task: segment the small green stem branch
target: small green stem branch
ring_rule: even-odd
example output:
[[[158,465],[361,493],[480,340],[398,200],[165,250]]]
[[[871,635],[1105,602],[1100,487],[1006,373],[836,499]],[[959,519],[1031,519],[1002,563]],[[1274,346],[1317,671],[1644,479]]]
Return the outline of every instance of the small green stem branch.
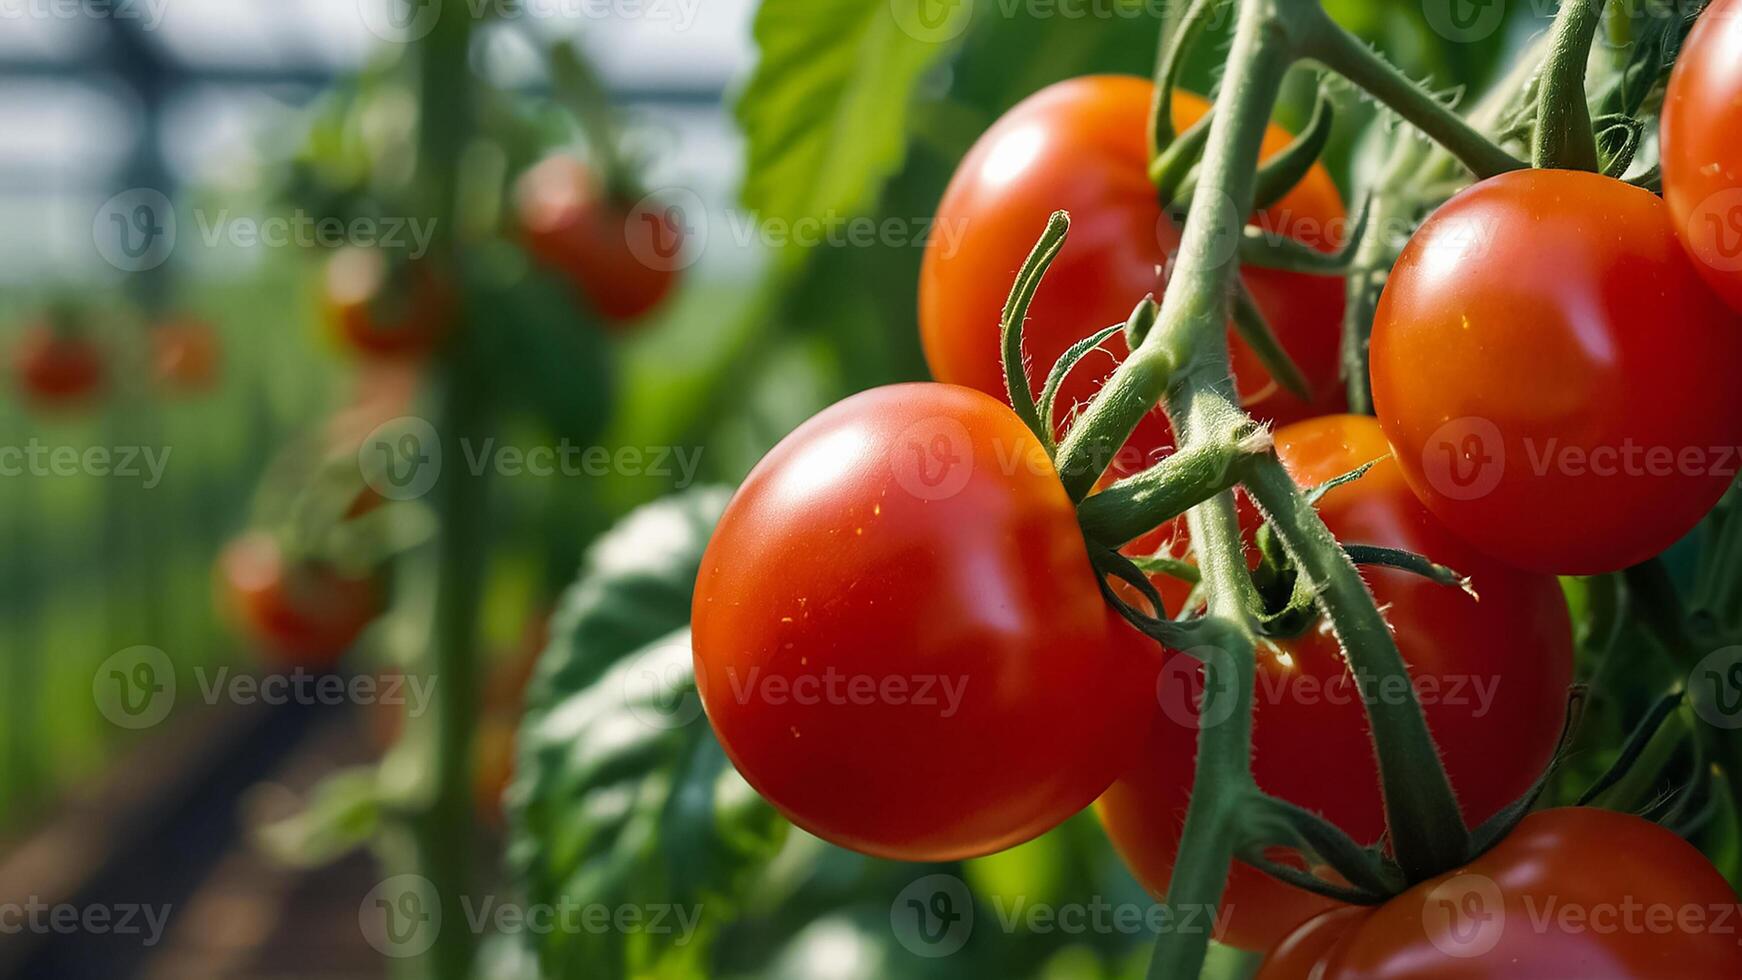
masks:
[[[1585,92],[1586,71],[1606,0],[1564,0],[1550,34],[1551,46],[1540,83],[1536,136],[1532,148],[1534,167],[1598,171],[1601,165]]]
[[[1341,643],[1360,686],[1372,731],[1392,844],[1400,865],[1412,881],[1419,881],[1458,864],[1468,857],[1468,833],[1393,635],[1355,567],[1277,459],[1272,457],[1254,462],[1245,485],[1260,509],[1265,513]]]
[[[1175,135],[1172,116],[1172,93],[1185,57],[1195,39],[1202,34],[1220,6],[1228,0],[1193,0],[1176,30],[1168,31],[1169,23],[1164,25],[1155,78],[1155,91],[1151,102],[1149,156],[1152,161],[1173,142]]]
[[[1079,506],[1079,518],[1086,535],[1102,545],[1118,548],[1184,513],[1191,507],[1236,485],[1242,462],[1269,451],[1272,445],[1269,431],[1256,427],[1245,438],[1204,443],[1175,452],[1161,463],[1089,497]]]
[[[1303,57],[1320,62],[1367,91],[1456,156],[1477,178],[1486,178],[1528,166],[1486,137],[1468,122],[1375,53],[1365,43],[1335,23],[1317,0],[1278,4]]]
[[[1399,139],[1383,167],[1382,175],[1372,195],[1368,223],[1356,245],[1346,286],[1346,311],[1342,348],[1343,376],[1352,413],[1371,414],[1372,402],[1368,352],[1373,321],[1385,281],[1399,248],[1395,239],[1397,229],[1411,226],[1419,205],[1408,190],[1410,184],[1417,180],[1430,153],[1430,145],[1413,138]]]

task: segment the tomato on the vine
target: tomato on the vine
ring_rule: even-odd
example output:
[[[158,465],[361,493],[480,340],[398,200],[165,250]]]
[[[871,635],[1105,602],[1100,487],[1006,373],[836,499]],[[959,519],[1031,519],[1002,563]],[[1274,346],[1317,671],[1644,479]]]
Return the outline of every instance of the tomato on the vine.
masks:
[[[1007,405],[972,389],[930,383],[892,386],[858,394],[810,419],[764,458],[730,502],[704,555],[693,604],[694,660],[703,703],[724,748],[746,780],[799,826],[827,840],[865,853],[904,860],[949,860],[993,852],[1037,836],[1091,803],[1129,762],[1152,713],[1160,650],[1113,613],[1100,593],[1072,503],[1040,444]]]
[[[154,381],[168,389],[181,392],[195,392],[208,390],[216,383],[221,359],[221,347],[215,331],[206,322],[185,317],[162,323],[151,330],[151,342]]]
[[[27,403],[37,408],[53,410],[68,409],[88,402],[103,388],[106,376],[105,359],[101,350],[94,342],[82,336],[60,332],[45,323],[27,327],[12,352],[14,378],[21,394]]]
[[[1664,201],[1646,191],[1598,174],[1529,169],[1489,179],[1460,193],[1427,220],[1402,252],[1378,305],[1371,345],[1374,404],[1410,486],[1440,520],[1480,549],[1520,567],[1563,574],[1593,574],[1617,570],[1660,553],[1693,527],[1713,506],[1738,473],[1734,446],[1742,445],[1742,388],[1725,377],[1742,358],[1742,321],[1707,289],[1678,241]]]
[[[454,289],[428,259],[408,259],[377,249],[348,247],[333,254],[325,271],[323,301],[331,327],[340,342],[357,354],[368,359],[418,358],[438,349],[452,331],[458,315],[458,299]]]
[[[610,325],[640,319],[659,305],[675,287],[685,241],[684,229],[668,215],[644,203],[630,207],[613,201],[595,173],[579,160],[559,154],[543,161],[522,176],[516,193],[521,238],[530,252],[549,268],[567,278],[590,305]],[[636,243],[644,245],[643,253],[637,254]]]
[[[290,558],[270,534],[252,531],[229,544],[219,557],[220,602],[231,610],[241,629],[274,663],[281,666],[323,669],[333,666],[382,610],[383,599],[379,583],[371,576],[349,575],[323,562]]]
[[[1742,312],[1742,143],[1736,136],[1742,129],[1742,1],[1716,0],[1702,13],[1681,49],[1665,98],[1660,132],[1663,190],[1678,231],[1702,276],[1735,309]]]
[[[1374,419],[1344,415],[1299,422],[1276,433],[1277,450],[1295,481],[1310,488],[1378,459],[1361,479],[1328,492],[1317,506],[1328,528],[1345,542],[1416,552],[1470,577],[1480,601],[1463,591],[1396,569],[1369,567],[1363,573],[1392,628],[1467,821],[1480,822],[1525,792],[1546,766],[1557,743],[1572,672],[1572,625],[1556,579],[1518,571],[1475,552],[1439,525],[1410,493]],[[1363,844],[1379,841],[1385,826],[1377,769],[1358,683],[1335,637],[1315,623],[1300,635],[1267,645],[1258,656],[1253,772],[1260,789],[1323,815]],[[1196,698],[1203,681],[1196,663],[1174,654],[1163,680],[1163,712],[1154,719],[1144,754],[1098,803],[1097,809],[1120,856],[1152,893],[1164,894],[1172,873],[1195,772]],[[1235,863],[1224,897],[1222,941],[1247,949],[1266,949],[1295,924],[1336,903]],[[1254,510],[1243,502],[1241,515],[1248,533],[1257,525]]]
[[[1006,397],[1000,358],[1000,316],[1017,272],[1055,210],[1070,212],[1071,233],[1034,297],[1024,335],[1027,359],[1041,378],[1071,345],[1105,327],[1124,321],[1145,294],[1160,296],[1181,232],[1163,211],[1148,175],[1147,121],[1154,85],[1134,76],[1089,76],[1054,84],[1014,107],[980,138],[957,170],[940,204],[920,275],[919,316],[925,355],[934,378]],[[1258,418],[1283,423],[1341,409],[1344,395],[1338,380],[1338,354],[1344,303],[1342,279],[1250,268],[1242,276],[1275,332],[1310,384],[1315,396],[1307,404],[1275,386],[1244,342],[1231,338],[1235,372],[1243,401]],[[1298,186],[1253,220],[1254,226],[1333,252],[1346,232],[1344,207],[1328,172],[1316,165]],[[1122,335],[1103,345],[1110,357],[1088,357],[1061,389],[1055,419],[1066,420],[1073,405],[1087,402],[1128,352]],[[1155,411],[1146,416],[1128,445],[1135,459],[1122,455],[1115,466],[1126,473],[1144,468],[1173,444],[1166,419]],[[1210,105],[1198,96],[1176,91],[1171,108],[1181,131],[1204,115]],[[1273,124],[1263,141],[1266,157],[1289,145],[1290,134]]]
[[[1742,913],[1726,880],[1696,848],[1669,830],[1632,815],[1589,808],[1561,808],[1529,814],[1500,844],[1465,866],[1420,884],[1375,909],[1342,908],[1306,922],[1268,955],[1257,980],[1399,980],[1428,977],[1450,980],[1523,980],[1570,977],[1592,980],[1674,977],[1690,980],[1727,980],[1742,975],[1742,952],[1736,924]]]

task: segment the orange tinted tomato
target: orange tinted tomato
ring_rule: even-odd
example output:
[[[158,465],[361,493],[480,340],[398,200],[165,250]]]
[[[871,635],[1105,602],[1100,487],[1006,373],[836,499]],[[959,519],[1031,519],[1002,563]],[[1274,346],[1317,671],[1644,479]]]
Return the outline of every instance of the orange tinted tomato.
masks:
[[[939,384],[908,384],[868,391],[833,406],[797,429],[761,461],[726,509],[702,562],[693,607],[694,658],[705,709],[723,746],[746,780],[798,825],[828,841],[879,856],[920,862],[987,854],[1037,836],[1089,804],[1129,762],[1155,705],[1154,680],[1160,652],[1109,610],[1099,591],[1072,504],[1039,443],[1005,404],[971,389]]]
[[[192,392],[208,390],[216,383],[221,359],[221,348],[216,334],[208,324],[194,319],[180,319],[161,324],[151,331],[154,381],[173,391]]]
[[[1564,808],[1532,813],[1500,844],[1466,866],[1420,884],[1375,909],[1341,909],[1306,922],[1268,955],[1257,980],[1562,980],[1641,980],[1649,977],[1724,980],[1742,976],[1742,951],[1735,924],[1742,914],[1726,881],[1698,850],[1668,830],[1631,815],[1586,808]]]
[[[1359,480],[1327,493],[1318,508],[1329,529],[1345,542],[1416,551],[1470,576],[1482,599],[1402,571],[1367,567],[1365,577],[1392,627],[1467,821],[1474,826],[1526,791],[1546,766],[1557,742],[1572,672],[1571,626],[1561,591],[1554,577],[1519,572],[1478,554],[1439,525],[1410,493],[1395,462],[1385,458]],[[1334,637],[1317,625],[1259,654],[1254,737],[1254,776],[1261,789],[1324,815],[1362,843],[1378,842],[1385,826],[1367,720],[1348,666]],[[1202,678],[1194,664],[1180,657],[1163,674],[1162,704],[1142,759],[1101,799],[1097,809],[1118,851],[1140,880],[1157,896],[1164,893],[1172,872],[1195,770],[1196,701]],[[1295,424],[1277,432],[1278,453],[1301,486],[1315,486],[1389,453],[1378,424],[1368,417],[1332,416]],[[1249,950],[1268,949],[1292,926],[1335,902],[1281,883],[1243,864],[1235,864],[1224,900],[1222,940]],[[1241,506],[1248,531],[1256,524],[1251,506]]]
[[[369,359],[422,357],[440,346],[454,326],[458,302],[453,290],[426,260],[402,260],[379,250],[352,247],[340,250],[331,258],[326,269],[324,299],[330,324],[340,342],[357,354]]]
[[[1036,295],[1025,330],[1025,350],[1033,372],[1041,378],[1073,343],[1125,318],[1146,293],[1161,296],[1164,270],[1180,243],[1179,231],[1163,213],[1147,173],[1147,119],[1154,86],[1142,78],[1092,75],[1055,84],[1017,105],[983,135],[960,165],[941,202],[920,275],[919,316],[925,354],[934,378],[1006,397],[999,353],[1001,313],[1016,274],[1055,210],[1069,211],[1071,234]],[[1344,397],[1338,381],[1338,352],[1344,301],[1342,280],[1254,269],[1242,275],[1278,336],[1310,382],[1316,395],[1309,405],[1276,388],[1243,342],[1232,343],[1242,399],[1259,418],[1285,422],[1340,409]],[[1345,231],[1343,206],[1328,173],[1316,166],[1304,181],[1254,223],[1330,252]],[[1090,356],[1062,388],[1055,417],[1064,422],[1072,406],[1089,400],[1127,350],[1118,335],[1104,346],[1112,357]],[[1128,447],[1150,462],[1172,443],[1166,421],[1158,411],[1146,417]],[[1173,102],[1174,121],[1182,129],[1204,115],[1208,102],[1179,91]],[[1290,142],[1287,132],[1273,125],[1263,144],[1267,156]],[[1143,469],[1137,458],[1120,457],[1120,471]]]
[[[1742,1],[1716,0],[1702,13],[1680,52],[1666,95],[1661,124],[1663,190],[1677,229],[1705,280],[1722,295],[1731,307],[1742,312],[1742,143],[1736,136],[1742,129]]]
[[[548,267],[567,278],[607,322],[618,323],[639,319],[653,310],[674,288],[685,242],[683,223],[647,203],[627,208],[610,201],[595,176],[582,162],[567,156],[552,156],[524,174],[518,186],[518,210],[522,238],[529,250]],[[645,253],[638,255],[633,243],[644,245]]]
[[[242,536],[226,547],[219,559],[220,586],[225,603],[248,638],[258,644],[262,653],[279,666],[323,669],[332,666],[346,652],[366,626],[380,613],[382,600],[378,584],[372,577],[349,577],[324,564],[286,560],[277,542],[268,534],[256,532]]]
[[[1378,305],[1371,347],[1375,408],[1411,487],[1441,521],[1479,548],[1518,567],[1563,574],[1595,574],[1624,568],[1665,550],[1705,516],[1737,474],[1735,447],[1742,444],[1742,388],[1722,376],[1742,359],[1742,322],[1703,285],[1677,240],[1664,202],[1651,193],[1594,173],[1534,170],[1504,174],[1466,189],[1429,218],[1404,249]]]

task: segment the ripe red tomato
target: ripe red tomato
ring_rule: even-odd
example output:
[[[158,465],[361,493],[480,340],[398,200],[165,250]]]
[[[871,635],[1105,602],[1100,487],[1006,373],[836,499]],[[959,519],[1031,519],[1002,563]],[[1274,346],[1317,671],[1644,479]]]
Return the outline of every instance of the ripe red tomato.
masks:
[[[1727,980],[1742,975],[1741,911],[1727,882],[1699,851],[1670,831],[1632,815],[1587,808],[1565,808],[1532,813],[1496,847],[1464,867],[1418,885],[1375,909],[1341,909],[1308,921],[1268,955],[1257,980],[1386,980],[1431,977],[1441,980],[1545,980],[1572,977],[1595,980],[1673,977],[1694,980]]]
[[[1698,522],[1734,480],[1742,437],[1742,389],[1724,376],[1742,357],[1742,322],[1705,287],[1679,244],[1664,202],[1648,192],[1593,173],[1533,170],[1505,174],[1468,188],[1430,217],[1405,247],[1380,301],[1371,339],[1372,376],[1376,409],[1411,487],[1441,521],[1480,549],[1520,567],[1563,574],[1593,574],[1617,570],[1663,551]]]
[[[603,319],[618,324],[639,319],[658,306],[674,287],[685,243],[685,232],[681,222],[645,203],[628,208],[611,201],[590,168],[572,157],[558,155],[547,159],[522,176],[517,192],[520,233],[528,250],[550,268],[568,279]]]
[[[1742,1],[1716,0],[1701,14],[1684,45],[1673,72],[1663,108],[1661,130],[1663,190],[1677,229],[1705,280],[1736,310],[1742,311],[1742,145],[1735,137],[1742,128]]]
[[[277,666],[325,669],[336,663],[373,619],[380,613],[383,599],[374,577],[350,577],[325,564],[288,560],[271,534],[256,532],[238,538],[225,548],[219,559],[221,601],[232,611],[241,629]]]
[[[961,859],[1013,846],[1048,830],[1093,801],[1131,759],[1152,712],[1159,651],[1113,613],[1100,595],[1071,502],[1040,444],[1006,405],[975,390],[940,384],[907,384],[863,392],[819,414],[779,444],[757,467],[726,509],[704,557],[693,604],[694,660],[703,703],[720,741],[746,780],[802,828],[837,844],[877,856],[918,861]]]
[[[70,409],[88,402],[101,390],[105,382],[104,356],[95,343],[81,336],[57,332],[48,325],[39,324],[28,327],[19,339],[13,351],[13,370],[16,383],[24,400],[35,408],[46,410]]]
[[[1367,568],[1364,574],[1391,625],[1468,822],[1480,822],[1526,791],[1548,763],[1558,739],[1572,667],[1571,622],[1556,579],[1517,571],[1478,554],[1439,525],[1410,493],[1374,419],[1344,415],[1299,422],[1277,433],[1278,452],[1301,486],[1314,486],[1380,458],[1361,480],[1328,492],[1319,505],[1321,515],[1340,540],[1422,553],[1471,577],[1482,599],[1395,569]],[[1363,844],[1377,842],[1385,830],[1382,803],[1365,713],[1349,667],[1334,637],[1315,623],[1304,634],[1259,652],[1253,769],[1259,788],[1324,815]],[[1171,661],[1162,680],[1163,711],[1155,718],[1143,756],[1096,807],[1118,852],[1151,893],[1162,896],[1171,877],[1194,774],[1200,669],[1182,658]],[[1223,941],[1249,950],[1268,949],[1292,926],[1335,903],[1236,863],[1225,896]],[[1256,526],[1252,508],[1243,504],[1243,524]]]
[[[158,325],[151,332],[154,380],[169,390],[183,392],[208,391],[216,383],[221,359],[221,347],[215,331],[206,323],[192,318],[181,318]]]
[[[323,300],[331,327],[342,344],[366,359],[418,358],[430,353],[444,342],[455,325],[458,300],[451,286],[427,260],[403,260],[380,250],[348,247],[333,254],[326,269]]]
[[[1055,210],[1068,210],[1072,220],[1071,234],[1034,298],[1025,332],[1025,351],[1039,382],[1071,344],[1125,318],[1144,295],[1163,292],[1166,268],[1180,243],[1180,233],[1162,211],[1148,175],[1147,125],[1153,85],[1142,78],[1092,75],[1055,84],[1017,105],[984,134],[962,162],[940,203],[921,271],[919,317],[926,358],[935,379],[1006,397],[1000,358],[1000,318],[1015,276]],[[1241,397],[1256,416],[1281,423],[1339,410],[1344,403],[1337,365],[1345,289],[1340,279],[1253,269],[1242,277],[1316,394],[1308,405],[1276,387],[1245,345],[1234,339],[1233,354]],[[1344,210],[1335,186],[1322,167],[1315,167],[1304,181],[1253,223],[1332,252],[1346,231]],[[1111,358],[1089,357],[1061,389],[1055,415],[1062,425],[1073,405],[1087,402],[1128,352],[1121,336],[1104,345]],[[1145,418],[1116,466],[1122,473],[1140,470],[1173,444],[1166,420],[1158,411]],[[1206,113],[1208,102],[1177,91],[1172,105],[1176,124],[1182,130]],[[1272,125],[1263,144],[1267,157],[1290,142],[1288,132]]]

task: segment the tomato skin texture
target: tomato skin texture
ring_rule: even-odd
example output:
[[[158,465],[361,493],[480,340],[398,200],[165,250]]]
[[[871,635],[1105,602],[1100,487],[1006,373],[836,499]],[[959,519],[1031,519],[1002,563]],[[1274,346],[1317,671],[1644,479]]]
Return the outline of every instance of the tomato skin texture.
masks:
[[[1098,590],[1072,504],[1039,444],[1005,404],[971,389],[926,382],[863,392],[821,413],[785,439],[760,463],[726,509],[702,562],[693,607],[694,658],[704,706],[723,747],[749,783],[803,829],[836,844],[876,856],[915,861],[949,860],[990,853],[1034,838],[1090,804],[1129,761],[1153,712],[1160,651],[1112,612]]]
[[[1179,246],[1179,232],[1164,216],[1147,173],[1146,129],[1153,83],[1130,76],[1088,76],[1051,85],[1013,108],[982,136],[960,165],[937,209],[937,231],[927,246],[920,275],[919,316],[924,353],[934,378],[1005,398],[998,331],[1002,310],[1017,272],[1056,209],[1071,213],[1071,233],[1035,296],[1025,331],[1025,348],[1033,375],[1043,380],[1058,357],[1075,342],[1126,318],[1146,293],[1160,298],[1165,283],[1157,275]],[[1309,405],[1276,388],[1243,342],[1231,346],[1242,399],[1257,417],[1281,423],[1341,410],[1345,397],[1338,379],[1338,349],[1344,305],[1343,280],[1256,269],[1242,275],[1270,323],[1316,392]],[[1333,252],[1344,229],[1345,211],[1327,171],[1316,165],[1305,180],[1255,223]],[[1074,404],[1086,403],[1128,351],[1121,336],[1104,345],[1112,357],[1091,355],[1061,389],[1055,416],[1062,424]],[[1120,457],[1119,472],[1139,471],[1173,445],[1166,419],[1158,412],[1147,415],[1127,447],[1142,459]],[[1183,129],[1206,113],[1207,101],[1176,91],[1173,108],[1176,124]],[[1266,157],[1284,148],[1292,137],[1272,125],[1263,144]]]
[[[167,390],[184,393],[207,392],[217,384],[222,358],[221,345],[215,332],[207,323],[192,319],[180,319],[161,324],[151,331],[151,341],[154,381]]]
[[[620,326],[642,318],[659,306],[675,287],[678,276],[674,263],[645,263],[631,248],[629,237],[634,222],[652,220],[664,235],[676,236],[662,244],[660,254],[678,255],[683,247],[682,232],[643,206],[626,208],[611,201],[593,173],[583,163],[569,156],[552,156],[522,175],[516,192],[521,239],[529,251],[545,265],[566,278],[609,326]]]
[[[231,612],[241,631],[255,644],[274,667],[332,668],[382,609],[382,595],[374,577],[352,578],[322,564],[292,561],[285,556],[276,541],[268,534],[256,532],[239,537],[224,549],[219,559],[220,600]]]
[[[1465,867],[1420,884],[1376,909],[1344,909],[1310,920],[1268,955],[1257,980],[1398,980],[1431,977],[1437,980],[1631,980],[1662,977],[1714,980],[1742,976],[1742,951],[1734,926],[1741,912],[1726,881],[1698,850],[1668,830],[1632,815],[1588,808],[1563,808],[1532,813],[1500,844]],[[1680,925],[1681,910],[1698,910],[1705,924],[1695,929]],[[1668,924],[1645,910],[1654,908],[1672,910]],[[1626,925],[1628,903],[1633,903],[1632,926]],[[1576,923],[1564,913],[1583,914]],[[1604,916],[1616,925],[1603,930]]]
[[[1678,58],[1667,90],[1661,124],[1663,191],[1674,220],[1698,271],[1734,310],[1742,311],[1742,147],[1735,135],[1742,130],[1742,1],[1718,0],[1701,13]]]
[[[1547,764],[1558,740],[1573,661],[1570,619],[1558,584],[1553,577],[1520,572],[1478,554],[1439,525],[1410,493],[1395,462],[1383,458],[1358,481],[1327,493],[1318,507],[1329,528],[1346,542],[1412,550],[1470,575],[1481,599],[1400,571],[1369,567],[1362,570],[1396,636],[1465,815],[1473,826],[1525,792]],[[1258,657],[1253,773],[1260,788],[1325,816],[1363,843],[1378,842],[1385,825],[1366,717],[1335,638],[1315,626]],[[1097,804],[1097,811],[1123,860],[1153,894],[1164,894],[1173,869],[1195,769],[1196,713],[1181,686],[1201,690],[1199,671],[1180,660],[1164,674],[1164,705],[1178,706],[1157,715],[1143,757]],[[1235,863],[1224,900],[1224,942],[1251,950],[1269,949],[1292,926],[1337,903],[1276,881],[1244,864]],[[1278,452],[1293,477],[1303,486],[1314,486],[1389,453],[1382,434],[1372,418],[1344,415],[1299,422],[1276,433]],[[1249,533],[1256,525],[1255,511],[1243,500],[1241,520]]]
[[[47,325],[38,324],[27,328],[17,342],[12,354],[14,378],[23,399],[34,408],[47,411],[71,410],[87,403],[97,396],[105,386],[106,372],[103,354],[95,344],[83,337],[60,334]]]
[[[420,360],[441,346],[452,332],[458,315],[458,299],[452,287],[429,260],[414,260],[404,263],[377,250],[349,246],[334,254],[326,268],[322,300],[329,325],[340,344],[366,360]]]
[[[1481,549],[1518,567],[1562,574],[1596,574],[1620,569],[1664,551],[1712,508],[1736,474],[1731,448],[1742,442],[1742,389],[1723,375],[1742,359],[1742,319],[1723,306],[1701,281],[1677,240],[1664,202],[1648,192],[1596,174],[1538,170],[1505,174],[1466,189],[1427,220],[1404,250],[1378,305],[1371,346],[1375,407],[1412,487],[1438,519]]]

